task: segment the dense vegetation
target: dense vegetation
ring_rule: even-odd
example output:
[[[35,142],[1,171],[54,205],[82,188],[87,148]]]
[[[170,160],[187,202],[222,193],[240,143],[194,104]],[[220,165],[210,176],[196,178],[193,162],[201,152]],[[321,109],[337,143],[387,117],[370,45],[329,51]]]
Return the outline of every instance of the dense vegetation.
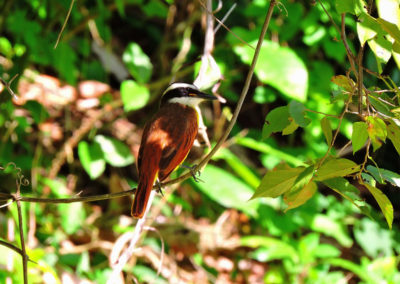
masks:
[[[400,114],[400,8],[397,0],[364,1],[360,0],[293,1],[281,0],[275,7],[248,93],[232,132],[202,172],[198,183],[191,179],[164,187],[164,196],[155,197],[138,248],[115,281],[121,283],[133,281],[163,283],[189,282],[248,283],[400,283],[399,258]],[[0,185],[0,282],[24,283],[24,263],[28,264],[27,275],[30,283],[70,283],[85,279],[94,283],[106,283],[112,274],[115,260],[131,237],[136,221],[130,217],[131,194],[100,198],[104,194],[115,194],[135,188],[137,181],[135,161],[144,124],[156,112],[161,92],[173,81],[197,82],[209,92],[214,92],[226,100],[202,105],[203,117],[212,147],[223,137],[240,97],[270,2],[266,0],[213,2],[214,16],[220,20],[227,16],[224,25],[215,29],[211,55],[203,62],[207,22],[206,1],[117,0],[77,1],[9,0],[0,4]],[[197,164],[209,149],[201,138],[184,164]],[[96,196],[95,201],[56,204],[57,199]],[[175,178],[188,171],[180,167],[170,178]],[[200,71],[204,76],[201,81],[197,76]]]

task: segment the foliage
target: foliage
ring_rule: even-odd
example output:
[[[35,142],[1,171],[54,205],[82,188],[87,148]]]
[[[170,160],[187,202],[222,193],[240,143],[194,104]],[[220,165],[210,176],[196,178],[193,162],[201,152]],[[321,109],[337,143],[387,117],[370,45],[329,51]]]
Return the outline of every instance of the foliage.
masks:
[[[398,267],[400,247],[398,216],[400,173],[400,129],[399,122],[400,10],[396,0],[363,1],[334,0],[317,2],[283,0],[276,8],[255,69],[255,78],[231,136],[202,171],[201,182],[186,181],[173,193],[155,199],[154,204],[150,220],[157,233],[149,230],[135,255],[136,261],[124,267],[124,277],[144,282],[169,283],[180,279],[185,282],[314,283],[400,283]],[[0,3],[0,77],[7,82],[16,74],[20,75],[8,86],[18,94],[19,100],[12,99],[6,87],[0,94],[0,206],[11,200],[2,194],[16,193],[15,180],[23,196],[61,198],[119,192],[134,187],[138,179],[133,158],[137,154],[143,125],[157,109],[159,96],[170,81],[191,81],[200,68],[199,58],[203,51],[204,35],[202,1],[189,2],[152,0],[75,1],[59,45],[54,48],[71,1],[18,1]],[[118,198],[90,203],[61,204],[21,202],[22,225],[20,229],[16,201],[0,209],[0,240],[19,247],[19,229],[23,230],[27,245],[29,282],[58,283],[76,278],[97,283],[106,283],[111,274],[111,249],[128,237],[135,223],[129,215],[131,199]],[[212,144],[222,135],[234,109],[247,72],[267,9],[269,0],[240,1],[225,22],[231,31],[220,28],[215,35],[214,59],[224,78],[217,91],[228,101],[225,105],[201,106]],[[0,282],[23,283],[21,256],[1,242],[0,247],[0,264]],[[215,15],[221,20],[234,2],[225,1]],[[202,149],[195,146],[186,163],[195,163],[201,156]],[[219,75],[212,61],[208,61],[211,76]],[[22,174],[30,180],[29,186],[24,184]],[[174,176],[180,175],[184,170],[178,169]]]

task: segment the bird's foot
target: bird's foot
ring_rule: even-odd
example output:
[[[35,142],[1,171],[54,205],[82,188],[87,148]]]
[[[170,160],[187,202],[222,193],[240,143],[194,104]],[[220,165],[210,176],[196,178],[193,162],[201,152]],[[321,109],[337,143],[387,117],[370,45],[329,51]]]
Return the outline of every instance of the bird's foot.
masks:
[[[189,166],[185,165],[181,165],[181,167],[188,169],[189,169],[192,176],[195,182],[205,182],[198,177],[202,174],[201,173],[199,169],[197,169],[197,165]]]
[[[155,183],[156,187],[157,187],[156,192],[160,194],[164,197],[164,194],[163,193],[161,184],[158,179],[157,179]]]

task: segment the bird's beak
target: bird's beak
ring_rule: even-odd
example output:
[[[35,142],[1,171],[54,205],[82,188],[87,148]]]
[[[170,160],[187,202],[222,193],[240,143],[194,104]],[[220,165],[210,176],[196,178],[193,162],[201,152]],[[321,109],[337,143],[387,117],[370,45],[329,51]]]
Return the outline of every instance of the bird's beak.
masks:
[[[199,91],[194,94],[194,95],[199,98],[207,100],[216,100],[217,98],[216,96],[204,93],[200,91]]]

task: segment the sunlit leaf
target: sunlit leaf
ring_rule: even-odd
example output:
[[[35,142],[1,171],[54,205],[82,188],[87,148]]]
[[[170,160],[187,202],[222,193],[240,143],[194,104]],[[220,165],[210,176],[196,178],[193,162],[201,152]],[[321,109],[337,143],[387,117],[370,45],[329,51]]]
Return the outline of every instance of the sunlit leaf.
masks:
[[[86,218],[86,214],[84,209],[83,207],[83,203],[75,202],[74,203],[64,204],[62,204],[58,205],[58,210],[60,213],[61,219],[61,223],[62,227],[67,234],[73,234],[83,227],[84,227],[84,223]]]
[[[139,109],[146,105],[150,97],[149,90],[144,86],[139,84],[132,80],[126,80],[121,83],[120,89],[122,100],[124,105],[124,109],[126,112]]]
[[[362,184],[369,190],[374,197],[378,204],[381,209],[381,210],[385,217],[387,222],[390,229],[392,228],[393,218],[393,206],[392,204],[386,195],[382,193],[382,191],[377,188],[366,183]]]
[[[320,181],[322,181],[336,177],[343,177],[356,172],[360,170],[360,166],[358,165],[354,162],[350,160],[342,158],[338,158],[340,159],[331,159],[323,163],[322,165],[316,173],[315,176],[315,180]]]
[[[400,155],[400,128],[394,121],[390,120],[389,119],[389,124],[387,127],[387,135],[388,137],[392,142],[398,154]]]
[[[311,121],[310,119],[305,117],[306,110],[305,106],[301,103],[297,101],[291,101],[288,105],[289,109],[289,113],[291,117],[293,117],[295,121],[298,125],[302,127],[306,127]]]
[[[355,86],[356,85],[354,81],[343,75],[339,75],[337,76],[333,76],[331,79],[332,82],[337,85],[349,92],[353,92],[352,91]]]
[[[342,220],[336,220],[326,215],[321,214],[317,214],[312,220],[310,225],[312,229],[317,232],[320,232],[326,236],[330,236],[337,240],[341,245],[348,248],[352,246],[353,242],[352,238],[350,238],[349,234],[345,225]]]
[[[376,19],[371,16],[367,13],[362,13],[359,18],[358,22],[357,23],[357,33],[359,40],[361,44],[365,44],[366,41],[374,38],[379,32],[383,32],[379,24],[376,20]]]
[[[282,135],[288,135],[293,133],[299,126],[292,117],[289,117],[289,121],[291,121],[289,125],[285,127],[282,131]]]
[[[392,255],[393,243],[391,236],[391,232],[386,228],[382,227],[376,222],[368,218],[363,218],[355,223],[354,228],[354,235],[357,242],[370,257],[375,258],[379,256],[387,256]]]
[[[263,178],[259,186],[254,194],[251,198],[252,199],[259,197],[271,197],[275,198],[281,195],[292,188],[296,180],[300,173],[304,171],[304,167],[299,167],[297,168],[292,168],[288,169],[280,170],[269,171]]]
[[[252,255],[252,257],[260,261],[268,261],[276,259],[282,259],[287,258],[291,259],[295,262],[297,262],[299,258],[298,254],[295,248],[289,244],[279,239],[263,236],[248,236],[240,238],[240,242],[241,246],[253,248],[257,249],[258,248],[264,248],[264,249]]]
[[[339,14],[346,13],[354,14],[355,15],[359,15],[362,11],[366,11],[365,7],[366,7],[364,0],[335,0],[335,5],[336,9]]]
[[[248,201],[253,193],[252,188],[245,183],[228,172],[212,165],[208,165],[201,173],[201,178],[204,182],[195,183],[195,186],[198,188],[211,199],[221,205],[228,208],[236,208],[252,216],[256,216],[256,210],[258,206],[258,202],[254,201]]]
[[[368,138],[367,124],[366,123],[361,121],[362,122],[355,122],[353,125],[353,129],[351,141],[352,141],[353,150],[353,154],[362,148],[366,142]]]
[[[321,128],[323,132],[328,145],[331,145],[332,141],[332,130],[331,125],[329,120],[325,115],[325,117],[321,119],[320,124],[321,124]]]
[[[387,135],[387,130],[385,122],[380,118],[378,117],[374,117],[370,116],[366,118],[368,123],[367,131],[372,143],[374,150],[375,151],[381,147],[382,146],[382,142],[385,142]]]
[[[262,153],[277,157],[278,158],[289,163],[290,165],[297,166],[301,166],[306,164],[301,160],[301,159],[282,150],[277,147],[274,147],[268,144],[254,139],[249,137],[237,137],[235,142],[239,145],[249,148]]]
[[[104,159],[111,165],[117,167],[123,167],[133,163],[134,159],[132,154],[129,148],[125,144],[118,140],[114,138],[108,137],[101,135],[96,135],[95,140],[100,146],[104,156]]]
[[[282,106],[276,108],[269,112],[266,118],[265,124],[263,128],[263,139],[265,139],[269,137],[272,133],[281,131],[285,128],[290,124],[289,117],[289,110],[287,106]]]
[[[264,41],[260,53],[257,64],[255,68],[255,73],[259,79],[261,81],[272,86],[288,97],[303,102],[306,100],[308,85],[308,71],[303,61],[293,50],[288,47],[279,46],[276,42],[268,41]],[[254,54],[254,50],[247,46],[235,46],[234,51],[241,59],[245,64],[250,64]],[[255,47],[257,43],[254,41],[249,43]]]
[[[289,206],[285,209],[285,213],[288,210],[298,207],[302,205],[306,202],[316,193],[317,189],[317,184],[314,182],[310,182],[300,189],[292,191],[286,192],[284,196],[284,199],[285,203]]]
[[[144,83],[148,82],[151,77],[152,73],[153,66],[149,58],[143,51],[140,46],[136,43],[130,43],[126,48],[123,54],[123,60],[132,76],[134,78],[140,83]]]
[[[397,25],[394,24],[381,18],[378,18],[377,21],[386,32],[388,33],[393,37],[395,41],[400,42],[400,31]],[[399,9],[397,6],[397,10]],[[397,4],[398,6],[398,3]]]
[[[101,148],[99,144],[97,143],[90,144],[85,141],[81,141],[78,145],[78,155],[83,167],[90,177],[91,179],[95,179],[103,173],[105,169],[105,162]]]

